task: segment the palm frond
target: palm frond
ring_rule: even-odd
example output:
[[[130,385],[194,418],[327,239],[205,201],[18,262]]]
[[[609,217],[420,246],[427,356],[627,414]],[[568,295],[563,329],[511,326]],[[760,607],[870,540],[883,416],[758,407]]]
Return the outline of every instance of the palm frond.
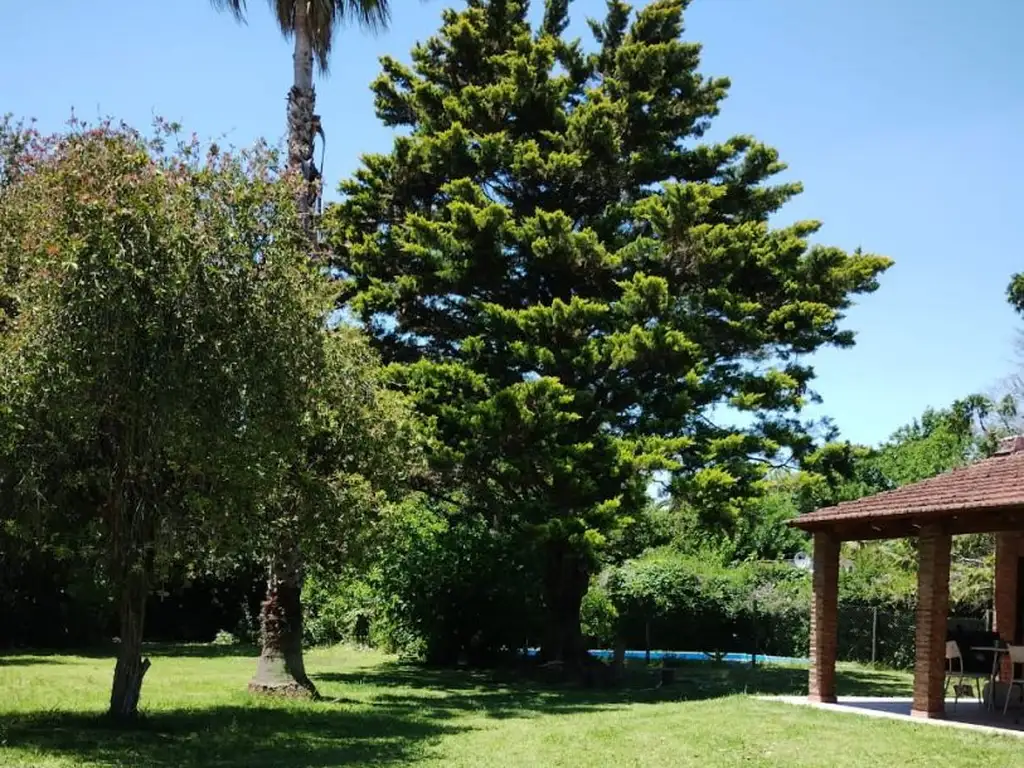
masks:
[[[371,31],[375,32],[386,28],[390,20],[390,0],[344,0],[337,4],[344,6],[343,16],[355,19],[358,24]]]
[[[333,39],[339,28],[350,21],[372,32],[377,32],[386,27],[390,19],[390,0],[267,0],[284,37],[289,40],[295,33],[297,3],[305,3],[308,30],[318,68],[323,73],[327,73]],[[215,9],[230,11],[238,20],[244,21],[246,12],[246,0],[210,0]]]
[[[246,6],[246,0],[210,0],[212,5],[216,10],[221,11],[227,10],[239,21],[245,22]]]
[[[306,0],[307,4],[307,21],[318,68],[324,74],[328,73],[329,59],[334,37],[340,28],[350,21],[372,32],[378,31],[386,26],[390,17],[390,5],[388,0]],[[286,4],[290,6],[305,0],[274,0],[279,5]]]
[[[298,2],[309,2],[309,0],[267,0],[277,20],[279,28],[287,39],[294,33],[295,21],[295,7]]]

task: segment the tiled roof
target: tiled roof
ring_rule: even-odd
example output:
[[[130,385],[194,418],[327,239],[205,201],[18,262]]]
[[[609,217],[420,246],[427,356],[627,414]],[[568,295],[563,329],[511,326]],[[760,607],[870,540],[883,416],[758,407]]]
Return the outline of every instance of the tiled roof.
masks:
[[[1024,507],[1024,436],[1003,441],[995,456],[910,485],[811,512],[793,519],[791,523],[798,527],[813,527],[819,523],[855,521],[862,522],[964,511]]]

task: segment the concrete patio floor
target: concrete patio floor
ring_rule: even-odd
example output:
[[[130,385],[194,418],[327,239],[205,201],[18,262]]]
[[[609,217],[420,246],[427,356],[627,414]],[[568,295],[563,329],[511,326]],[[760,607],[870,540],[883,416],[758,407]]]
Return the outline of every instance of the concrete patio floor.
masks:
[[[900,720],[907,722],[957,728],[1024,738],[1024,712],[1012,709],[1004,717],[1001,710],[990,711],[981,703],[973,699],[960,699],[954,712],[952,698],[946,701],[946,714],[944,718],[919,718],[910,716],[912,698],[842,696],[836,704],[823,704],[810,702],[806,696],[760,696],[762,700],[816,708],[827,711]]]

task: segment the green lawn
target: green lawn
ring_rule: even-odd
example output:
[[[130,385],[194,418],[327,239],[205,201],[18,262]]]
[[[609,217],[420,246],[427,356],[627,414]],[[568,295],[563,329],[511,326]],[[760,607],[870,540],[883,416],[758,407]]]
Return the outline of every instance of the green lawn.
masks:
[[[109,658],[48,655],[0,656],[0,765],[43,767],[96,766],[296,768],[352,765],[497,766],[857,766],[1018,765],[1024,752],[1024,741],[927,726],[833,714],[754,699],[742,693],[799,693],[807,683],[804,669],[767,668],[753,672],[743,667],[682,666],[679,684],[658,689],[645,671],[616,691],[548,687],[460,672],[439,672],[401,665],[378,653],[342,648],[319,650],[309,654],[308,665],[328,701],[311,703],[253,700],[244,691],[254,660],[243,650],[191,646],[156,649],[143,692],[145,719],[134,731],[115,731],[101,719],[113,664]],[[910,681],[903,674],[847,667],[841,677],[840,694],[905,695]]]

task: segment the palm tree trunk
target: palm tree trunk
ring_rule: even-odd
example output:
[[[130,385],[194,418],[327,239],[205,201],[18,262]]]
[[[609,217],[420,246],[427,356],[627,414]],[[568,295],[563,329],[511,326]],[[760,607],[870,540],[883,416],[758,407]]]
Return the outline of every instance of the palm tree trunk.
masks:
[[[289,92],[287,106],[288,144],[288,169],[302,173],[307,180],[297,201],[304,225],[312,238],[313,232],[312,211],[317,192],[317,182],[310,179],[312,166],[315,113],[315,93],[313,85],[313,47],[309,32],[304,2],[297,2],[295,6],[295,26],[293,64],[293,85]]]
[[[301,593],[303,582],[303,572],[300,549],[296,541],[284,537],[278,541],[270,563],[266,597],[261,608],[261,653],[255,674],[248,685],[252,693],[317,698],[319,693],[305,671],[302,646],[302,624]]]
[[[302,613],[301,596],[304,566],[298,542],[298,531],[284,531],[271,552],[266,596],[261,608],[261,653],[255,674],[249,684],[249,692],[315,698],[319,695],[305,671],[302,644]],[[317,194],[316,183],[305,172],[312,161],[314,128],[313,48],[309,34],[304,2],[295,3],[294,67],[293,85],[289,92],[287,106],[288,142],[288,169],[303,174],[306,182],[299,188],[296,204],[313,250],[316,245],[311,211]]]

